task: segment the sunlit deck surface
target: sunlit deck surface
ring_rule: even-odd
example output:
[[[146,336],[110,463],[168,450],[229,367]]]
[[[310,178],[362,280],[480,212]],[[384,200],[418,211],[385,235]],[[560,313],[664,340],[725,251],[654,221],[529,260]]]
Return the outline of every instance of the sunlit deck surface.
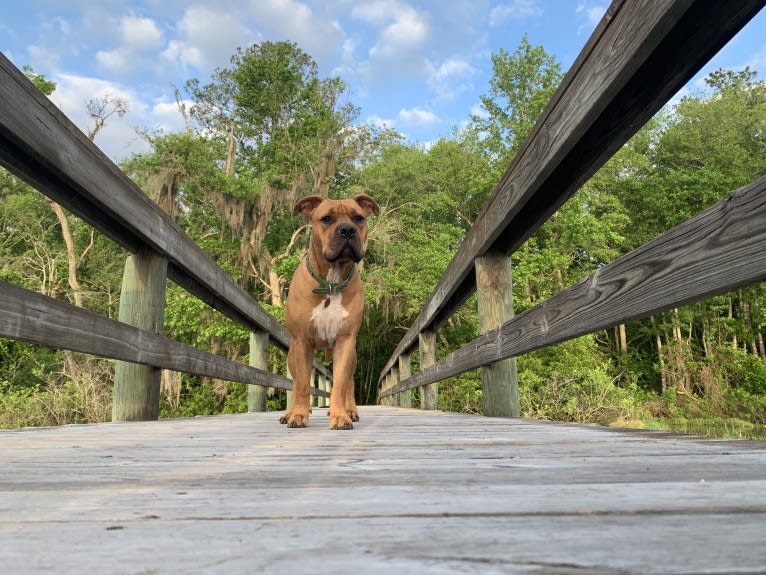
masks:
[[[766,442],[709,440],[669,434],[381,407],[363,407],[354,431],[329,431],[324,410],[315,408],[309,429],[290,430],[279,424],[276,412],[123,424],[102,424],[0,432],[0,569],[4,574],[299,573],[427,574],[450,573],[653,574],[766,573]]]

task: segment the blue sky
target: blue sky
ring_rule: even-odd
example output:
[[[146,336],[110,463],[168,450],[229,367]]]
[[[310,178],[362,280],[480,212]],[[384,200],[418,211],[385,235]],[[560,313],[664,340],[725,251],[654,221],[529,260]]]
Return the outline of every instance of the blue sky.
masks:
[[[350,101],[361,108],[360,121],[390,125],[413,142],[426,144],[449,134],[479,110],[479,96],[487,92],[491,71],[491,55],[501,48],[513,53],[525,33],[533,45],[541,45],[566,69],[571,65],[609,4],[601,0],[220,0],[211,2],[184,0],[31,0],[4,4],[0,22],[0,50],[18,66],[29,65],[58,84],[52,99],[84,132],[90,125],[85,102],[107,94],[127,99],[130,111],[122,118],[112,117],[95,142],[114,160],[148,149],[136,130],[178,131],[184,127],[175,102],[174,87],[182,89],[187,79],[196,78],[206,84],[215,68],[228,66],[235,49],[264,41],[292,40],[316,60],[322,77],[339,76],[348,84]],[[740,69],[748,65],[766,78],[766,11],[762,11],[683,90],[700,89],[704,75],[718,67]]]

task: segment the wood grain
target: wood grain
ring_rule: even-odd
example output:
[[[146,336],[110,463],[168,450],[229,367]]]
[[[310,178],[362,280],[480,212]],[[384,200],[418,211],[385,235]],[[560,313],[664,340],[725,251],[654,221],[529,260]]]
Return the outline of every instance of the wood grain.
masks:
[[[269,333],[262,331],[251,332],[249,339],[249,365],[257,369],[268,370],[269,340]],[[267,388],[263,386],[252,386],[248,388],[248,394],[247,399],[249,412],[267,411]]]
[[[291,390],[292,381],[263,370],[254,368],[139,329],[129,325],[16,286],[0,280],[0,336],[39,344],[61,349],[67,349],[113,359],[148,365],[159,368],[233,381]],[[311,393],[323,393],[315,390]]]
[[[165,294],[167,282],[167,259],[145,249],[141,249],[128,257],[125,265],[121,290],[119,312],[119,321],[156,335],[164,333]],[[149,421],[159,418],[160,404],[161,370],[150,365],[127,362],[118,360],[115,365],[112,399],[112,421]]]
[[[512,258],[503,254],[491,253],[475,259],[479,324],[480,334],[485,334],[513,318],[512,283]],[[515,358],[508,358],[482,367],[481,379],[482,383],[482,412],[485,416],[508,417],[518,417],[520,413],[518,378]]]
[[[2,510],[0,514],[0,563],[8,574],[107,575],[154,573],[250,575],[258,572],[273,575],[360,573],[365,575],[469,573],[491,575],[763,574],[766,563],[766,442],[708,440],[661,433],[361,405],[360,420],[350,432],[330,432],[320,414],[306,430],[281,427],[272,412],[163,420],[149,423],[101,424],[0,432]]]
[[[289,337],[285,329],[263,310],[197,245],[66,117],[23,76],[4,55],[0,54],[0,149],[0,163],[11,171],[133,253],[144,246],[169,259],[169,277],[207,303],[252,331],[262,329],[271,333],[274,341],[284,348],[289,346]]]
[[[272,342],[284,350],[289,347],[290,337],[285,328],[263,309],[239,286],[164,212],[92,142],[0,52],[0,164],[131,252],[148,249],[168,259],[168,277],[200,299],[250,331],[267,331]],[[329,371],[317,362],[315,367],[330,376]]]
[[[419,340],[418,347],[421,370],[436,364],[436,336],[435,332],[429,331],[424,331],[419,334]],[[438,394],[439,382],[434,382],[423,387],[421,391],[421,408],[425,410],[434,410],[438,409]]]
[[[384,396],[431,383],[473,369],[628,321],[644,317],[747,285],[766,280],[766,175],[701,213],[536,306],[523,312],[497,329],[479,337],[441,361],[380,394]]]
[[[512,253],[658,110],[730,39],[764,6],[762,0],[735,2],[676,0],[613,2],[585,46],[499,183],[420,313],[384,367],[380,378],[395,364],[399,355],[415,346],[420,332],[427,329],[435,330],[451,316],[475,290],[474,258],[491,251]]]

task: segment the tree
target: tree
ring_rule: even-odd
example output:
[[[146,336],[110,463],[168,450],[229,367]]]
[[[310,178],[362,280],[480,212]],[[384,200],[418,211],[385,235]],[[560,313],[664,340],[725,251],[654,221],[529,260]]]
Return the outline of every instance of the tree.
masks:
[[[300,196],[312,193],[327,195],[331,184],[340,172],[353,164],[372,135],[364,128],[351,128],[358,111],[351,104],[341,102],[346,87],[339,78],[319,79],[315,62],[294,44],[287,42],[267,42],[235,51],[230,69],[216,70],[212,83],[202,86],[197,79],[186,83],[195,103],[190,113],[209,139],[225,144],[225,185],[210,190],[210,195],[219,213],[240,242],[238,265],[242,282],[254,288],[266,286],[272,303],[280,303],[285,279],[274,273],[277,262],[269,247],[283,242],[267,242],[267,236],[275,229],[284,229],[277,221],[288,217],[288,209]]]
[[[711,91],[686,96],[673,108],[666,109],[636,135],[617,156],[622,164],[610,177],[612,190],[631,214],[633,232],[626,236],[628,247],[637,247],[677,224],[693,216],[766,172],[766,85],[747,67],[743,71],[716,70],[705,79]],[[714,386],[727,386],[728,370],[721,367],[731,360],[731,348],[742,349],[754,356],[766,356],[762,351],[763,331],[764,285],[757,285],[675,310],[642,322],[633,322],[629,327],[635,341],[645,343],[632,349],[632,360],[647,386],[683,394],[700,393],[714,396]]]
[[[548,55],[542,46],[532,46],[525,34],[517,49],[511,54],[502,49],[492,56],[493,75],[490,81],[489,93],[479,97],[486,116],[476,115],[471,116],[471,129],[480,133],[489,158],[498,165],[501,174],[516,153],[555,91],[563,76],[559,65],[552,56]]]

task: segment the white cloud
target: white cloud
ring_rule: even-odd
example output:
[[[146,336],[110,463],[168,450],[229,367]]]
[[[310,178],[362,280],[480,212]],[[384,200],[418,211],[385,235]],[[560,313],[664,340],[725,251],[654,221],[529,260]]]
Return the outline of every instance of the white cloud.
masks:
[[[178,37],[169,43],[161,55],[163,61],[179,64],[184,67],[191,67],[203,73],[208,73],[217,67],[223,67],[227,65],[237,46],[243,47],[257,40],[257,36],[248,29],[234,13],[218,11],[203,6],[192,6],[186,10],[182,19],[177,25]]]
[[[149,146],[136,132],[134,126],[146,126],[147,106],[131,92],[105,80],[68,74],[58,74],[52,78],[56,83],[56,89],[51,96],[51,100],[85,134],[94,125],[87,109],[87,102],[92,99],[99,99],[108,95],[114,98],[122,98],[128,102],[128,112],[122,119],[116,115],[109,116],[105,127],[95,137],[95,144],[108,156],[113,159],[121,159],[135,153],[149,151]]]
[[[382,31],[376,44],[370,51],[370,56],[374,58],[390,58],[398,56],[422,45],[428,33],[428,27],[424,19],[415,10],[408,10],[398,16],[396,20]]]
[[[413,126],[423,126],[437,123],[440,121],[437,115],[430,111],[425,110],[419,107],[415,107],[409,110],[403,109],[399,111],[399,119],[402,124]]]
[[[471,78],[476,74],[476,69],[464,60],[456,58],[450,58],[443,62],[438,66],[429,63],[430,72],[427,80],[429,85],[441,100],[452,100],[460,94],[473,88]]]
[[[121,49],[115,49],[117,50],[105,51],[98,51],[96,54],[96,60],[101,67],[112,73],[119,74],[123,74],[129,71],[131,59],[127,50]]]
[[[396,18],[398,13],[402,10],[402,5],[396,0],[372,0],[374,1],[354,3],[351,13],[353,17],[371,23],[379,25]]]
[[[178,103],[175,101],[171,102],[161,101],[154,104],[151,110],[151,116],[155,122],[154,128],[167,133],[181,132],[186,128],[183,116],[179,110]],[[187,111],[191,109],[193,102],[189,99],[182,102],[185,106]]]
[[[576,14],[583,16],[585,18],[585,22],[578,27],[578,34],[579,34],[585,31],[589,32],[593,30],[606,12],[607,6],[598,2],[594,2],[587,0],[579,3],[576,9]]]
[[[539,0],[514,0],[509,3],[500,4],[494,7],[490,13],[489,25],[493,27],[501,25],[510,20],[521,22],[534,17],[538,17],[543,15],[543,9],[540,5]]]
[[[476,104],[471,107],[470,114],[473,118],[473,115],[482,119],[488,119],[489,115],[486,109],[480,104]]]
[[[49,48],[45,46],[37,45],[29,45],[27,50],[33,61],[36,65],[35,68],[38,70],[42,69],[43,71],[50,70],[57,70],[61,65],[61,53],[57,50]],[[43,68],[38,67],[36,63],[45,64]]]
[[[308,5],[295,0],[252,0],[250,7],[256,23],[265,37],[277,41],[288,40],[296,43],[319,63],[342,50],[344,37],[340,26],[336,21],[314,13]]]
[[[96,60],[102,68],[112,73],[120,75],[129,74],[139,68],[148,69],[152,68],[154,53],[163,45],[163,35],[154,21],[148,18],[138,18],[129,16],[121,19],[119,26],[120,30],[120,45],[112,50],[101,50],[96,53]]]
[[[369,53],[370,58],[376,60],[401,60],[411,55],[421,47],[429,36],[428,15],[424,12],[419,12],[408,4],[393,0],[375,0],[371,2],[363,2],[354,6],[351,13],[353,17],[378,27],[379,31],[375,44],[370,48]]]
[[[380,118],[380,117],[374,114],[367,117],[366,123],[378,128],[382,129],[387,128],[392,128],[395,126],[395,122],[393,120]]]
[[[121,23],[122,44],[137,52],[141,52],[154,51],[162,45],[163,39],[163,34],[152,19],[147,18],[125,17]]]

